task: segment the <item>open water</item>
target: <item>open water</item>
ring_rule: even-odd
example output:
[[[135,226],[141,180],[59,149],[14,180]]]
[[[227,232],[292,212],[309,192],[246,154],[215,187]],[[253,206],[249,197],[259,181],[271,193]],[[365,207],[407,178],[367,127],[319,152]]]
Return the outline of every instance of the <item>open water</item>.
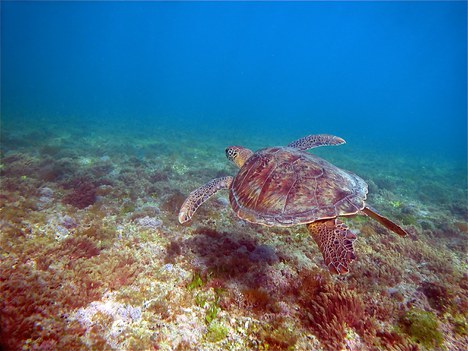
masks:
[[[458,244],[467,233],[467,3],[463,1],[353,2],[278,1],[98,2],[25,2],[1,1],[1,152],[3,227],[3,255],[12,259],[3,263],[9,270],[24,252],[13,239],[20,235],[44,236],[58,230],[45,225],[66,212],[77,223],[80,211],[100,203],[105,222],[129,216],[152,197],[166,216],[152,218],[157,228],[163,223],[175,234],[179,229],[176,214],[170,206],[180,206],[180,199],[166,200],[173,194],[186,195],[190,190],[216,176],[236,172],[224,158],[224,147],[237,143],[253,149],[274,145],[284,145],[305,135],[323,133],[341,136],[348,144],[312,151],[363,177],[377,196],[371,199],[405,225],[414,226],[415,236],[426,231],[428,243],[439,235],[459,235],[454,244],[445,248],[460,258],[452,264],[462,271],[466,264],[466,245]],[[16,335],[5,336],[16,316],[36,316],[15,305],[2,319],[3,339],[7,348],[49,347],[44,333],[28,334],[28,328]],[[88,176],[98,188],[98,197],[71,199],[70,190]],[[60,305],[68,314],[102,297],[103,289],[77,306]],[[160,188],[134,184],[155,169],[159,174],[151,178]],[[106,336],[112,349],[132,348],[119,339]],[[129,168],[139,172],[133,182],[128,180]],[[172,339],[166,343],[175,347],[180,344]],[[4,301],[15,298],[5,292]],[[123,207],[114,213],[111,206]],[[443,272],[436,280],[445,281]]]
[[[35,125],[59,122],[63,128],[77,120],[89,120],[91,130],[94,122],[109,126],[122,125],[130,131],[143,131],[146,123],[190,132],[202,139],[206,133],[222,134],[228,139],[237,133],[243,133],[253,140],[260,135],[272,136],[279,143],[307,134],[323,132],[339,135],[355,145],[410,157],[416,156],[451,158],[463,163],[466,159],[466,2],[96,2],[2,2],[2,117],[7,128],[10,121],[23,121]]]

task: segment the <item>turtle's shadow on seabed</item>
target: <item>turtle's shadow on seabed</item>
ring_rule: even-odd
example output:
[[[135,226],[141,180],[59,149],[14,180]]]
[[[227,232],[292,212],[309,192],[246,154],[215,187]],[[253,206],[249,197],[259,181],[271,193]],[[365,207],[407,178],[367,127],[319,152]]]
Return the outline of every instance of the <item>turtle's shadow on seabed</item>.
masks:
[[[195,257],[191,260],[195,271],[212,280],[216,280],[224,284],[234,284],[245,287],[255,289],[262,287],[270,278],[268,274],[269,267],[278,262],[282,254],[278,252],[276,248],[259,243],[256,238],[249,233],[246,234],[235,231],[230,232],[220,231],[204,226],[200,226],[194,231],[194,235],[180,243],[181,249],[181,254],[190,252]]]

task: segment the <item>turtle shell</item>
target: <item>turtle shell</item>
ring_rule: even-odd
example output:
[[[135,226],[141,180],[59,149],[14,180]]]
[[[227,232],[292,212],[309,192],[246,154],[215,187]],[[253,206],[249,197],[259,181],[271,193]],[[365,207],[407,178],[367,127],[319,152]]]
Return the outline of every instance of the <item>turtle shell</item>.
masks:
[[[233,209],[239,217],[250,222],[271,226],[289,226],[308,223],[321,219],[334,218],[338,216],[355,214],[364,208],[367,191],[367,185],[363,179],[352,173],[341,169],[315,155],[289,147],[274,147],[263,149],[256,152],[245,162],[234,179],[230,189],[230,201]]]

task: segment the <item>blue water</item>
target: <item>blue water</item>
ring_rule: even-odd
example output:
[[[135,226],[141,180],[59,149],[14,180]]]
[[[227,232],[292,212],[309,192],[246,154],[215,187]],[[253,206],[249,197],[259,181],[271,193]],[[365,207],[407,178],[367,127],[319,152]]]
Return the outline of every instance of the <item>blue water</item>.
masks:
[[[156,2],[1,2],[1,116],[5,126],[22,121],[40,127],[58,123],[62,128],[74,121],[88,121],[91,130],[95,123],[105,127],[120,125],[129,130],[144,130],[147,125],[188,132],[200,137],[212,134],[231,136],[242,134],[251,139],[266,135],[284,144],[305,134],[322,132],[340,135],[352,145],[392,154],[447,158],[466,164],[467,126],[467,4],[460,2],[187,2],[178,3]]]
[[[422,349],[467,350],[466,319],[466,283],[468,219],[467,150],[467,1],[220,2],[1,1],[0,224],[0,350],[296,350],[311,349],[416,350]],[[202,205],[191,222],[181,226],[177,216],[187,195],[212,179],[235,174],[239,170],[226,160],[224,150],[227,145],[242,145],[252,149],[287,144],[301,136],[324,132],[344,138],[348,144],[310,150],[341,168],[354,172],[367,182],[369,191],[366,203],[403,227],[410,235],[400,239],[369,218],[340,216],[343,222],[327,241],[331,220],[317,225],[313,237],[327,246],[319,249],[346,262],[356,257],[348,275],[332,278],[318,248],[303,228],[260,227],[237,218],[228,199],[239,199],[223,189]],[[301,174],[283,181],[267,175],[255,204],[242,210],[253,220],[268,215],[270,203],[309,196],[315,212],[290,203],[300,216],[304,213],[330,214],[331,205],[340,210],[347,201],[359,205],[365,188],[354,188],[343,179],[335,184],[327,166],[322,177],[316,176],[317,165],[305,164]],[[257,176],[245,193],[257,191],[262,179]],[[265,192],[273,183],[282,189],[279,194]],[[357,234],[356,256],[349,249]],[[290,178],[290,168],[277,166]],[[314,176],[316,191],[309,191]]]

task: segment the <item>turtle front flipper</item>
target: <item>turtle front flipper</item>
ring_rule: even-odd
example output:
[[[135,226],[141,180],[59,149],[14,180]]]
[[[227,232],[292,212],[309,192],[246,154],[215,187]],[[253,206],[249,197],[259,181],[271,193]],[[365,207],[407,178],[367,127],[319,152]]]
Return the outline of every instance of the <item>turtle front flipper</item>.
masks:
[[[331,146],[344,144],[345,140],[339,137],[331,135],[325,134],[319,134],[315,135],[309,135],[292,142],[286,146],[294,148],[304,151],[313,148],[323,146]]]
[[[356,235],[352,233],[345,224],[335,218],[335,219],[318,220],[307,225],[309,231],[322,253],[325,263],[331,272],[337,274],[343,274],[349,271],[348,266],[356,257],[354,253],[353,243],[356,238]]]
[[[376,210],[369,206],[366,206],[362,211],[363,213],[377,221],[388,229],[392,231],[401,236],[406,236],[407,232],[402,228],[398,225],[389,219],[382,215],[377,212]]]
[[[178,217],[179,221],[181,224],[186,222],[190,220],[198,208],[213,195],[217,192],[222,189],[229,189],[234,178],[228,175],[227,177],[217,178],[213,179],[204,185],[191,192],[187,198],[182,205]]]

